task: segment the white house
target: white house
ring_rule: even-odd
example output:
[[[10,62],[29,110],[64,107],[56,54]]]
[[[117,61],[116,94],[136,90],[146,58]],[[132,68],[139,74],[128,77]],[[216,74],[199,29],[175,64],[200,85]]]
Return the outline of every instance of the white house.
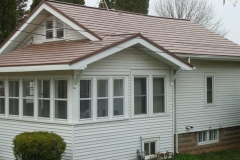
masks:
[[[194,153],[231,147],[240,146],[240,138],[240,46],[188,20],[164,18],[124,12],[115,10],[108,10],[52,1],[43,1],[29,16],[8,38],[0,47],[0,159],[6,160],[13,159],[12,146],[12,139],[20,132],[42,130],[55,132],[63,137],[68,145],[63,160],[91,160],[98,159],[111,160],[115,159],[128,160],[136,160],[136,150],[145,151],[147,158],[157,152],[187,152]]]

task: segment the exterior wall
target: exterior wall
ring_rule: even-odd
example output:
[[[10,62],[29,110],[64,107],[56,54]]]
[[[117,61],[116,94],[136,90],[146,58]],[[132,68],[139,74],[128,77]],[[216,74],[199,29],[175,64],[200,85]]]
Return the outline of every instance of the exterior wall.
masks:
[[[62,136],[67,144],[66,154],[64,155],[63,160],[68,160],[72,159],[72,127],[71,125],[63,124],[45,123],[41,123],[32,121],[28,121],[9,119],[4,119],[0,117],[0,129],[1,133],[0,140],[0,159],[3,160],[9,160],[14,159],[13,153],[12,150],[12,141],[14,137],[20,133],[30,131],[52,131]]]
[[[128,102],[129,113],[123,118],[118,120],[112,119],[105,121],[101,121],[91,122],[84,124],[85,122],[80,121],[81,124],[74,126],[74,159],[86,159],[84,160],[101,159],[109,160],[116,159],[136,159],[136,153],[137,149],[141,149],[141,143],[140,136],[143,138],[153,138],[160,137],[160,152],[173,151],[173,128],[172,91],[172,86],[170,86],[170,77],[168,80],[169,89],[168,96],[168,114],[164,116],[155,116],[139,117],[137,118],[133,116],[131,110],[133,109],[131,96],[132,94],[131,85],[131,72],[135,69],[140,69],[143,75],[150,70],[170,70],[169,67],[162,63],[145,54],[132,49],[128,49],[105,58],[94,63],[88,66],[82,78],[89,76],[103,75],[107,76],[110,75],[124,75],[128,76],[129,82],[129,92],[128,96],[129,104]]]
[[[231,148],[240,147],[240,126],[236,127],[225,128],[219,129],[219,142],[215,143],[208,144],[202,145],[198,145],[197,138],[197,132],[188,133],[184,133],[179,135],[179,153],[189,153],[198,154],[204,152],[216,151],[228,148]]]
[[[176,87],[176,99],[178,122],[178,134],[183,133],[195,132],[213,129],[226,128],[240,125],[240,121],[239,117],[240,113],[240,66],[239,62],[212,61],[208,61],[192,60],[191,62],[197,69],[193,71],[182,71],[179,75],[176,82],[177,86]],[[214,106],[205,106],[205,73],[215,73],[215,102]],[[193,129],[185,130],[187,125],[195,127]]]

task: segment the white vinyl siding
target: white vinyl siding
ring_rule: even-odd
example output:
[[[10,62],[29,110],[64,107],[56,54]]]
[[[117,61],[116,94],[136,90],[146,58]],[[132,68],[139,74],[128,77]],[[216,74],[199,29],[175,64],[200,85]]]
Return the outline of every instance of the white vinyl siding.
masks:
[[[239,96],[240,94],[240,65],[238,62],[216,61],[207,61],[193,60],[192,58],[191,63],[197,68],[194,70],[189,72],[185,71],[181,71],[176,81],[177,85],[176,101],[177,105],[178,113],[178,133],[188,133],[188,130],[185,129],[187,125],[195,127],[189,131],[192,132],[204,131],[204,130],[224,128],[238,126],[240,125],[240,121],[239,117],[240,113],[240,106],[239,108],[240,100]],[[215,100],[214,107],[206,106],[206,96],[205,98],[206,92],[205,88],[206,86],[206,73],[214,74],[215,90],[214,89],[215,96]]]

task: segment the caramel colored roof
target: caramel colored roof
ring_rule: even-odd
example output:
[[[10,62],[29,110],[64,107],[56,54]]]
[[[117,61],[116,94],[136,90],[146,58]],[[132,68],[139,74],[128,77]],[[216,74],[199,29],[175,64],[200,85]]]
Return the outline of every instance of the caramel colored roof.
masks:
[[[124,34],[135,33],[139,32],[156,43],[164,47],[172,53],[195,54],[219,55],[230,56],[240,56],[240,46],[225,38],[193,22],[187,20],[166,18],[137,14],[132,13],[113,10],[108,11],[104,9],[100,9],[96,8],[77,5],[59,2],[49,1],[44,2],[56,10],[66,15],[77,22],[86,27],[100,37],[110,34]]]

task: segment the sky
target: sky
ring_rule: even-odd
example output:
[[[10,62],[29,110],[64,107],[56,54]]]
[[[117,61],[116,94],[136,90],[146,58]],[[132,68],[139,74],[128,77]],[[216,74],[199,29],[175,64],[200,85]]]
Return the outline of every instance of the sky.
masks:
[[[240,0],[237,1],[239,1],[236,7],[233,6],[233,2],[234,4],[235,0],[226,0],[226,3],[223,7],[223,0],[207,0],[214,5],[217,17],[220,18],[222,18],[222,22],[224,23],[224,28],[225,28],[230,31],[229,32],[226,36],[228,39],[240,45]],[[99,0],[85,0],[86,5],[88,6],[97,7],[98,5]],[[154,3],[158,0],[150,0],[149,14],[152,15],[154,15],[153,11],[152,7],[153,9]],[[29,0],[29,6],[32,2],[32,0]]]

